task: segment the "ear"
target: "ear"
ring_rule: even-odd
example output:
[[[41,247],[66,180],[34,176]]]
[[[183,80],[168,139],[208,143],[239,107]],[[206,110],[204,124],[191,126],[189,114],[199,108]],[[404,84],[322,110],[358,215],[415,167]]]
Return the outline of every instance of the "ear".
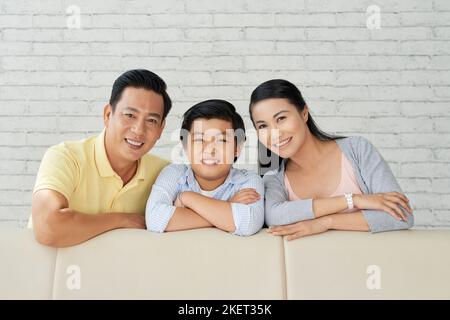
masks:
[[[245,144],[245,141],[243,141],[241,142],[236,145],[235,152],[235,157],[238,158],[239,158],[240,155],[242,151]]]
[[[309,109],[308,105],[305,104],[304,111],[303,109],[302,116],[303,117],[305,124],[308,120],[309,116]]]
[[[109,124],[111,116],[112,116],[112,108],[110,104],[106,104],[104,108],[103,118],[105,127],[107,128]]]

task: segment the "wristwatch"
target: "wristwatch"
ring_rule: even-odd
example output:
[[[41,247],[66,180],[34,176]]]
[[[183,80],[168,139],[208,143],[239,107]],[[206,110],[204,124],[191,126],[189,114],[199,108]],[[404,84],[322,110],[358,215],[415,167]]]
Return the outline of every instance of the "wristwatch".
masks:
[[[346,199],[348,208],[350,210],[354,208],[353,198],[353,194],[351,193],[345,193],[344,195]]]

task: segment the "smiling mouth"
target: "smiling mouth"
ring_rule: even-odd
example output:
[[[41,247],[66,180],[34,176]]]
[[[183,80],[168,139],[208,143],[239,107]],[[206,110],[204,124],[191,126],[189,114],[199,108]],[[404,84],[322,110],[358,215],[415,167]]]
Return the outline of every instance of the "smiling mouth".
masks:
[[[213,166],[219,164],[219,161],[215,159],[202,159],[201,163],[204,165],[211,166]]]
[[[284,147],[291,142],[292,138],[293,137],[288,137],[290,138],[287,138],[283,140],[282,139],[279,143],[272,145],[275,147],[279,149],[280,149]]]
[[[133,140],[127,138],[123,139],[125,140],[129,147],[133,149],[137,149],[141,148],[144,144],[144,142]]]

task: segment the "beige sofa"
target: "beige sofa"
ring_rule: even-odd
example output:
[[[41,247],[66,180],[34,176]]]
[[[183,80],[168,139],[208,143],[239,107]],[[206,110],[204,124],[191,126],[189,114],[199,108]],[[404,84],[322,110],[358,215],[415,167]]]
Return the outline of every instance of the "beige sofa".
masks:
[[[141,230],[117,230],[106,233],[78,246],[61,249],[54,249],[37,244],[30,229],[1,229],[0,230],[0,299],[243,299],[450,299],[450,230],[423,231],[413,230],[375,234],[334,231],[289,242],[282,238],[269,235],[264,230],[252,237],[237,237],[215,229],[207,229],[159,234]]]

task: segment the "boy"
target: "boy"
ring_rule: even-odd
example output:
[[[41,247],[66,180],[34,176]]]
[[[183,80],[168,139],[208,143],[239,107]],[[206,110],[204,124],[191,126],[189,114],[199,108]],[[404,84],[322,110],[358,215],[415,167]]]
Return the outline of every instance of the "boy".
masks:
[[[159,232],[193,229],[207,227],[216,227],[222,230],[241,236],[248,236],[256,233],[262,228],[264,221],[264,184],[261,178],[255,173],[245,170],[236,169],[232,167],[239,155],[245,140],[245,127],[242,119],[231,103],[223,100],[207,100],[194,105],[184,114],[180,138],[189,161],[190,165],[180,164],[171,164],[163,169],[154,184],[146,206],[146,224],[148,230]]]

